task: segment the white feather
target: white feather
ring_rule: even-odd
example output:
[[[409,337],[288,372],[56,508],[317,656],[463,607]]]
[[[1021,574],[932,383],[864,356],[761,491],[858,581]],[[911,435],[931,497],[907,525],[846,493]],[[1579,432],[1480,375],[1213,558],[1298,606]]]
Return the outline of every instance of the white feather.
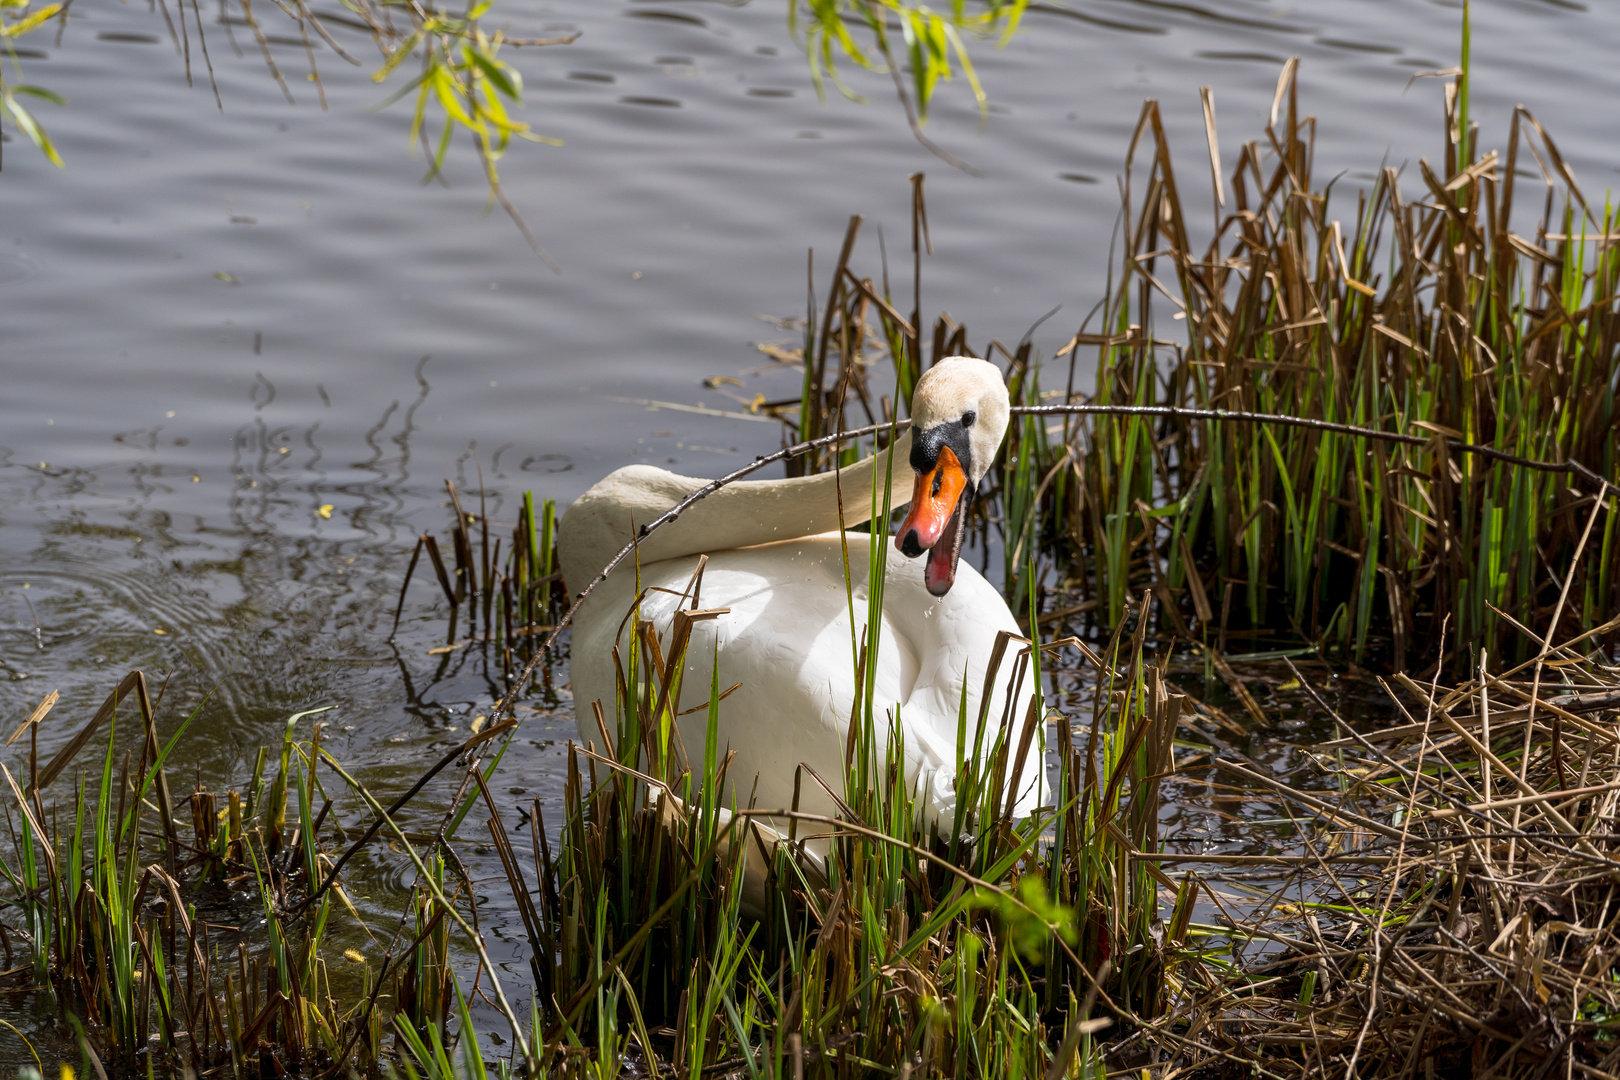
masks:
[[[843,542],[837,529],[841,493],[846,528],[869,519],[874,483],[881,492],[891,456],[885,453],[834,474],[731,485],[690,508],[642,544],[640,618],[650,620],[666,642],[674,610],[702,553],[710,556],[701,583],[700,607],[732,609],[717,619],[696,624],[686,658],[681,709],[705,705],[717,659],[719,689],[742,684],[719,705],[719,755],[734,751],[725,803],[786,810],[793,803],[796,771],[805,764],[841,793],[848,726],[856,691],[852,640],[866,622],[870,535],[846,532],[852,598],[846,591]],[[949,593],[936,599],[924,588],[923,561],[906,559],[889,546],[874,704],[879,723],[897,720],[904,737],[906,782],[914,788],[922,820],[948,830],[954,812],[959,708],[966,685],[969,753],[997,632],[1021,633],[1000,592],[964,563]],[[559,537],[565,577],[576,588],[588,581],[639,527],[706,483],[644,466],[615,471],[565,514]],[[626,564],[592,594],[573,623],[571,675],[582,742],[601,742],[590,703],[600,701],[611,725],[615,703],[614,644],[627,657],[638,570]],[[984,361],[955,359],[937,365],[919,382],[912,409],[918,425],[959,421],[965,409],[975,409],[973,483],[985,472],[1006,430],[1008,401],[1000,372]],[[1031,693],[1026,676],[1009,711],[1007,689],[1021,661],[1014,642],[992,687],[984,745],[991,745],[1006,715],[1015,749],[1026,721]],[[1037,751],[1025,767],[1014,812],[1025,816],[1042,800],[1043,768]],[[679,721],[680,738],[692,763],[702,762],[707,709],[699,708]],[[905,462],[911,442],[903,437],[894,448],[891,504],[908,502],[914,474]],[[800,810],[831,814],[835,804],[808,774],[799,776]]]

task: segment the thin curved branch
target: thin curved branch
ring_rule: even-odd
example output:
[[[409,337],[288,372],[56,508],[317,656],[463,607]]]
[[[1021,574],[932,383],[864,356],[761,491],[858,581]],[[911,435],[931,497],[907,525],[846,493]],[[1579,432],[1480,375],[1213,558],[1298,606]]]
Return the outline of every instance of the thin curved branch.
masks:
[[[660,516],[642,526],[638,536],[624,546],[580,593],[523,669],[491,716],[495,721],[510,715],[525,684],[552,648],[590,593],[634,551],[644,537],[678,518],[689,507],[723,487],[744,478],[769,464],[794,458],[829,445],[872,435],[885,429],[895,433],[909,426],[909,419],[899,419],[891,423],[872,425],[832,434],[777,450],[704,485]],[[1434,442],[1435,436],[1425,437],[1329,421],[1253,412],[1195,409],[1167,406],[1056,404],[1011,407],[1012,415],[1065,415],[1158,416],[1170,418],[1238,423],[1269,423],[1418,446]],[[1600,492],[1620,491],[1620,487],[1575,462],[1549,462],[1516,456],[1488,447],[1442,436],[1447,450],[1476,455],[1520,467],[1570,475],[1600,486]]]

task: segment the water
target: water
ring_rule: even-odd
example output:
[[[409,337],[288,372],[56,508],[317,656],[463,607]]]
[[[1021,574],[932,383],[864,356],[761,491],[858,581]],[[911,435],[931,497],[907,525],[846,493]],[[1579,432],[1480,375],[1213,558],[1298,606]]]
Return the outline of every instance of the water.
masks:
[[[626,397],[736,410],[735,398],[792,396],[798,377],[753,347],[794,337],[766,319],[802,312],[807,248],[823,288],[850,213],[867,216],[856,264],[875,275],[881,225],[897,293],[908,289],[909,173],[925,170],[935,255],[925,262],[923,305],[1009,342],[1060,303],[1034,340],[1049,355],[1103,292],[1120,165],[1145,96],[1161,99],[1189,212],[1207,197],[1207,157],[1197,88],[1213,87],[1226,172],[1243,141],[1259,137],[1282,60],[1302,56],[1302,107],[1319,118],[1316,174],[1355,188],[1380,166],[1439,156],[1439,80],[1408,80],[1456,62],[1460,9],[1451,3],[1075,0],[1069,16],[1043,8],[1003,51],[982,42],[973,54],[993,106],[985,129],[961,84],[942,89],[928,133],[983,174],[954,171],[911,139],[886,77],[846,73],[871,104],[817,100],[777,0],[734,5],[696,0],[501,2],[514,36],[583,32],[573,46],[507,52],[528,87],[524,118],[565,147],[517,146],[501,164],[506,189],[562,272],[550,272],[487,197],[475,161],[458,146],[444,184],[422,184],[404,106],[378,112],[367,38],[334,28],[367,69],[319,55],[329,109],[322,111],[299,48],[272,46],[299,103],[287,106],[248,36],[208,26],[223,112],[203,80],[189,89],[161,17],[137,4],[76,4],[59,48],[48,31],[27,38],[26,78],[68,95],[70,107],[38,109],[69,165],[58,172],[17,137],[4,144],[0,226],[0,721],[9,729],[51,688],[64,696],[40,733],[42,755],[63,744],[128,668],[172,674],[164,722],[213,691],[177,772],[238,779],[290,711],[331,703],[333,750],[381,790],[397,786],[459,738],[497,690],[468,653],[430,657],[441,625],[426,581],[413,588],[398,648],[385,643],[403,559],[416,532],[445,527],[444,476],[473,491],[482,467],[495,520],[509,522],[520,490],[565,503],[610,469],[635,460],[713,476],[779,444],[775,424],[635,406]],[[1558,1],[1504,0],[1474,6],[1472,110],[1485,148],[1503,145],[1513,103],[1524,102],[1551,131],[1590,199],[1600,199],[1620,162],[1611,119],[1620,8]],[[566,698],[531,715],[499,786],[512,807],[559,798],[560,747],[573,728]],[[382,856],[358,876],[373,911],[390,907],[409,878]],[[1212,843],[1243,835],[1204,815]],[[703,386],[721,374],[745,385]]]

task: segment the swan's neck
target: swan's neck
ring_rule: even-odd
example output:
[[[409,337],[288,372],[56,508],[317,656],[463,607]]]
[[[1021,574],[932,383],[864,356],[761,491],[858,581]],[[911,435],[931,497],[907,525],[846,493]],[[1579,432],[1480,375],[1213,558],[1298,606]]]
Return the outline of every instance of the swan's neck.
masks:
[[[735,482],[707,496],[642,541],[639,556],[642,563],[725,550],[820,533],[864,523],[873,517],[874,499],[880,513],[887,481],[891,508],[910,501],[912,472],[908,464],[912,437],[907,430],[890,449],[836,472],[779,480]],[[646,466],[631,466],[616,471],[585,493],[564,515],[559,535],[561,567],[570,590],[581,590],[639,529],[709,482]]]

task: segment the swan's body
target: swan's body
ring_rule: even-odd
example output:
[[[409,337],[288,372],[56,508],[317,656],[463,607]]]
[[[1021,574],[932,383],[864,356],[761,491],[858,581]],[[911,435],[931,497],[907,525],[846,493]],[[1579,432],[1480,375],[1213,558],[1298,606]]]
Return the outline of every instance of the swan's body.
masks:
[[[691,761],[702,760],[710,688],[742,684],[718,704],[718,751],[736,753],[727,775],[726,803],[775,810],[797,804],[805,812],[832,813],[834,802],[800,764],[842,794],[847,736],[856,689],[854,640],[866,620],[871,535],[838,531],[840,496],[846,528],[870,519],[874,481],[881,493],[891,458],[888,451],[834,474],[733,484],[712,494],[645,539],[639,550],[640,619],[650,621],[667,644],[675,609],[694,606],[688,590],[701,555],[708,555],[696,607],[731,611],[693,627],[682,684],[680,739]],[[971,567],[955,567],[960,531],[933,529],[933,540],[951,545],[948,558],[903,559],[888,551],[873,701],[881,749],[883,715],[897,718],[904,736],[905,774],[922,820],[948,830],[954,809],[958,727],[965,688],[970,755],[986,672],[999,633],[1021,634],[1001,594]],[[563,574],[572,589],[586,584],[639,528],[706,483],[642,465],[613,472],[570,508],[560,527]],[[582,742],[602,742],[591,703],[599,701],[612,731],[617,683],[612,650],[628,657],[639,571],[625,564],[592,593],[574,620],[571,675]],[[981,361],[956,360],[932,368],[1001,398],[1000,428],[968,446],[956,431],[957,457],[981,458],[967,479],[976,485],[1004,430],[1006,394],[998,371]],[[1026,722],[1030,690],[1025,679],[1007,710],[1009,678],[1021,663],[1015,643],[992,686],[984,744],[988,748],[1006,715],[1015,747]],[[906,459],[919,460],[908,432],[894,446],[893,504],[908,502]],[[1015,812],[1026,815],[1040,800],[1039,752],[1024,770]],[[919,445],[930,439],[924,379],[913,407]],[[936,513],[960,524],[966,514],[965,498]],[[918,533],[902,526],[903,549],[918,547]],[[942,375],[933,390],[953,389]]]

